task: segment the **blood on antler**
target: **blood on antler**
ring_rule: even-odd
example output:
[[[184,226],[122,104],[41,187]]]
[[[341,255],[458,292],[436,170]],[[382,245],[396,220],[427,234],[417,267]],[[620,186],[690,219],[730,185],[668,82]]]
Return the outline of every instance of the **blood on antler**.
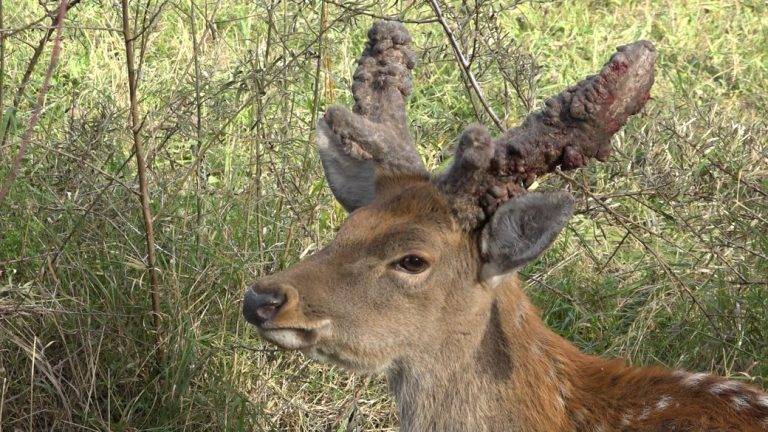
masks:
[[[481,226],[500,204],[523,193],[536,177],[556,169],[571,170],[585,165],[590,157],[605,161],[611,152],[611,138],[626,122],[629,116],[638,113],[650,96],[650,89],[654,81],[653,68],[657,52],[649,41],[639,41],[619,48],[597,75],[589,77],[545,102],[544,108],[529,115],[521,125],[492,140],[487,130],[481,125],[471,125],[461,135],[453,164],[437,181],[451,201],[455,212],[465,229],[471,229]]]
[[[636,114],[650,97],[656,53],[651,42],[639,41],[619,48],[598,75],[589,77],[545,102],[544,108],[529,115],[522,124],[494,140],[482,125],[471,125],[462,133],[452,167],[434,179],[450,202],[456,216],[465,230],[481,228],[501,203],[523,193],[536,177],[559,168],[568,170],[584,166],[590,157],[605,160],[610,152],[610,140],[632,114]],[[375,176],[379,172],[427,174],[408,131],[405,104],[412,90],[411,71],[415,64],[415,56],[409,45],[411,38],[403,24],[392,21],[379,21],[369,32],[366,48],[359,60],[352,87],[355,103],[353,111],[339,106],[330,107],[318,124],[318,142],[321,158],[333,193],[348,210],[367,204],[374,196]],[[358,186],[356,190],[349,190],[349,179]]]

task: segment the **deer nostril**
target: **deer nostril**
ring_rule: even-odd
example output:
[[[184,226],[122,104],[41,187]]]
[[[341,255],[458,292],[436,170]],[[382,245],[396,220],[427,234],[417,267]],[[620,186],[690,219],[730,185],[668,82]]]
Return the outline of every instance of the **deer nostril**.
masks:
[[[264,304],[266,305],[261,305],[256,308],[256,315],[261,319],[265,321],[269,321],[275,316],[278,309],[279,305],[273,304]]]
[[[286,299],[285,295],[279,292],[259,293],[250,288],[245,294],[243,306],[243,314],[246,320],[254,324],[259,325],[271,320],[276,316],[280,309],[285,303]]]

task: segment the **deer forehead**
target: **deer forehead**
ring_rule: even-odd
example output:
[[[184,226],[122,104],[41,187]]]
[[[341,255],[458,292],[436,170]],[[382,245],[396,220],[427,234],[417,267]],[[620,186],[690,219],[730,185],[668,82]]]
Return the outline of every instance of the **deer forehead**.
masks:
[[[353,212],[341,227],[334,241],[335,249],[356,250],[356,253],[375,253],[382,254],[402,252],[411,248],[415,252],[422,248],[429,248],[449,246],[458,246],[464,234],[459,230],[449,208],[438,190],[428,182],[418,182],[413,184],[400,185],[383,193],[372,203]]]

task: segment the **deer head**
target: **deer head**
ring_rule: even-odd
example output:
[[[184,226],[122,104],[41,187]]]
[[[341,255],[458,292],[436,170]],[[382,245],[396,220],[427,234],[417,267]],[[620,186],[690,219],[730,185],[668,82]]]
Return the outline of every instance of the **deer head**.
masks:
[[[431,175],[421,162],[407,127],[406,102],[411,90],[411,71],[416,63],[408,32],[400,23],[381,20],[370,29],[368,42],[358,64],[352,89],[356,103],[352,111],[336,106],[329,108],[317,124],[317,146],[332,194],[350,214],[331,244],[287,270],[258,280],[245,294],[243,312],[246,319],[256,325],[263,338],[285,349],[295,349],[354,371],[378,372],[415,354],[439,349],[447,340],[481,326],[489,317],[498,284],[544,251],[563,228],[572,212],[573,200],[567,193],[524,193],[535,177],[557,169],[570,170],[584,165],[590,157],[604,160],[610,152],[610,138],[649,98],[656,50],[645,40],[619,48],[600,72],[550,99],[518,127],[493,140],[485,126],[471,125],[460,135],[453,164],[445,172]]]

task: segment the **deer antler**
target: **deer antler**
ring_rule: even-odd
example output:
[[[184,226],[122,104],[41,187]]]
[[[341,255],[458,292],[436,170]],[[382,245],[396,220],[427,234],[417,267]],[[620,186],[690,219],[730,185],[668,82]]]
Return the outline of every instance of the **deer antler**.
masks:
[[[408,129],[405,103],[412,90],[411,71],[415,65],[415,55],[410,47],[411,37],[401,22],[389,21],[378,21],[369,31],[366,47],[358,62],[358,67],[353,76],[352,92],[356,103],[352,112],[341,106],[330,107],[325,113],[322,121],[338,138],[334,144],[343,147],[338,150],[350,157],[359,160],[373,160],[378,166],[397,171],[427,173],[414,146]]]
[[[536,177],[555,170],[558,166],[565,171],[584,166],[590,157],[605,161],[611,152],[610,139],[625,123],[629,116],[638,113],[650,97],[650,89],[654,81],[653,68],[657,52],[649,41],[639,41],[619,48],[597,75],[589,77],[545,102],[544,108],[529,115],[520,125],[493,141],[484,126],[470,125],[461,135],[453,164],[438,180],[438,184],[451,200],[454,211],[465,229],[470,230],[480,227],[502,203],[523,193]]]
[[[606,159],[610,152],[610,139],[632,114],[636,114],[650,97],[656,51],[650,42],[640,41],[619,48],[599,74],[588,78],[547,101],[543,109],[529,115],[522,124],[493,141],[484,126],[472,125],[462,133],[453,166],[435,180],[451,201],[453,209],[463,228],[471,230],[482,226],[500,204],[523,193],[536,177],[560,167],[566,171],[585,165],[589,158]],[[351,210],[369,203],[374,195],[376,171],[381,170],[428,175],[410,137],[405,106],[412,89],[411,71],[415,65],[415,56],[410,46],[411,37],[401,22],[379,21],[369,30],[367,46],[359,60],[352,87],[355,104],[352,112],[341,106],[330,107],[318,123],[318,143],[320,154],[332,191],[346,209]]]

